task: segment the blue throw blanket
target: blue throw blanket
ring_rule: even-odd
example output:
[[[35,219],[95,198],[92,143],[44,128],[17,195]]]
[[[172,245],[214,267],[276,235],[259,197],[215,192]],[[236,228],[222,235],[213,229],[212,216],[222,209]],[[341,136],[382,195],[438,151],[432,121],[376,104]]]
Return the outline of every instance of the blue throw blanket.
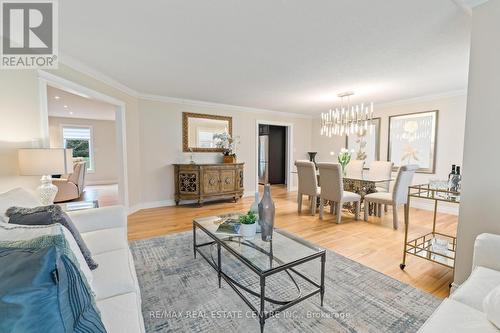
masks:
[[[91,333],[106,332],[91,292],[74,263],[55,246],[51,246],[38,249],[24,248],[0,247],[0,332],[24,333],[39,332],[74,332]]]

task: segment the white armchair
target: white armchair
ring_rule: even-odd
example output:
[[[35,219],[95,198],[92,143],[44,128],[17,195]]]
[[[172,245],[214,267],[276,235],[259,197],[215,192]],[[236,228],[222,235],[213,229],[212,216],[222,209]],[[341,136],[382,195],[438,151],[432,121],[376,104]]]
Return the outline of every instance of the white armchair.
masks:
[[[472,267],[473,271],[477,267],[481,266],[498,271],[500,271],[500,235],[484,233],[477,236],[474,246],[474,251]]]
[[[448,298],[444,300],[438,308],[420,329],[419,333],[450,332],[459,333],[464,332],[498,333],[499,329],[491,322],[492,316],[496,318],[498,312],[490,313],[484,310],[483,306],[483,302],[490,292],[500,285],[500,235],[488,234],[485,233],[478,236],[475,241],[473,262],[472,267],[472,272],[468,279]],[[497,298],[496,302],[500,302]]]
[[[65,175],[61,178],[57,179],[53,179],[53,184],[58,187],[58,192],[54,200],[55,203],[78,199],[83,192],[85,184],[86,168],[86,161],[76,161],[73,166],[73,174]]]

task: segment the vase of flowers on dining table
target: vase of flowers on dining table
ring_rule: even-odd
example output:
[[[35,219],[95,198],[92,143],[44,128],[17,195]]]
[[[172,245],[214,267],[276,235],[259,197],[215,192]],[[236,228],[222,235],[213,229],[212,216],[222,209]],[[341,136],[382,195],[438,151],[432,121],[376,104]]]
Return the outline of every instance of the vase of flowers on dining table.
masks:
[[[343,147],[340,151],[340,152],[338,155],[338,161],[342,168],[342,173],[345,178],[346,174],[346,168],[349,163],[351,160],[352,153],[354,153],[354,150],[349,151],[348,149],[344,148]]]

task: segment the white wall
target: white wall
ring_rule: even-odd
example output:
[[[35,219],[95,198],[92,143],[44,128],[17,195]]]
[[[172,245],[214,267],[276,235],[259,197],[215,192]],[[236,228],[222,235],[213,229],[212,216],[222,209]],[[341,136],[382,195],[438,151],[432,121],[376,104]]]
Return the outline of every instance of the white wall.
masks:
[[[439,110],[437,137],[436,174],[427,174],[417,173],[414,178],[414,184],[423,184],[428,183],[430,179],[447,179],[452,164],[462,165],[464,143],[465,117],[467,97],[464,93],[446,97],[429,97],[418,100],[411,100],[376,106],[373,117],[381,117],[380,154],[381,160],[387,160],[389,116],[426,111]],[[345,137],[338,137],[328,138],[320,136],[320,119],[315,119],[313,125],[312,149],[318,152],[317,161],[336,161],[337,155],[331,157],[330,152],[334,151],[336,155],[341,148],[345,147]],[[454,205],[440,204],[440,211],[458,214],[458,208]],[[415,207],[426,208],[433,207],[426,201],[414,201]]]
[[[33,188],[37,186],[39,177],[18,176],[17,149],[36,146],[48,138],[42,129],[44,121],[41,116],[40,98],[38,75],[37,71],[23,70],[15,70],[11,71],[1,71],[0,80],[0,192],[19,186]],[[126,109],[127,166],[128,172],[129,199],[130,205],[139,204],[141,189],[139,153],[139,125],[137,105],[137,97],[125,92],[91,76],[60,64],[59,69],[49,71],[50,73],[97,91],[101,93],[115,98],[124,102]]]
[[[0,193],[17,186],[22,186],[34,188],[39,184],[39,177],[27,177],[19,176],[18,169],[17,148],[25,148],[38,147],[42,139],[40,115],[38,108],[38,85],[36,79],[36,72],[29,70],[9,71],[11,70],[2,70],[0,76]]]
[[[240,136],[241,142],[237,154],[238,162],[245,162],[244,185],[246,193],[254,192],[256,185],[256,124],[257,120],[274,121],[292,123],[294,135],[292,160],[307,158],[307,152],[311,144],[311,119],[302,117],[296,118],[289,115],[281,115],[275,112],[253,112],[220,106],[206,106],[195,104],[166,102],[141,99],[139,103],[141,132],[141,163],[143,190],[141,201],[145,207],[163,204],[173,204],[174,194],[174,173],[172,164],[189,162],[189,153],[182,153],[182,112],[202,113],[229,116],[233,117],[233,136]],[[194,153],[194,160],[200,163],[222,162],[222,156],[218,153]]]
[[[478,234],[486,232],[500,234],[500,174],[497,169],[500,164],[500,154],[498,154],[500,114],[500,39],[498,35],[500,28],[500,1],[490,1],[473,9],[472,38],[467,111],[467,123],[465,133],[464,170],[463,191],[458,229],[457,252],[457,258],[455,274],[455,283],[461,284],[470,274],[474,240]]]
[[[63,146],[62,129],[62,125],[67,125],[88,126],[92,127],[93,141],[92,147],[93,153],[94,170],[86,174],[86,185],[101,184],[114,184],[118,183],[118,150],[116,138],[116,122],[108,120],[82,119],[74,118],[49,117],[49,126],[50,146],[53,148],[58,148]]]

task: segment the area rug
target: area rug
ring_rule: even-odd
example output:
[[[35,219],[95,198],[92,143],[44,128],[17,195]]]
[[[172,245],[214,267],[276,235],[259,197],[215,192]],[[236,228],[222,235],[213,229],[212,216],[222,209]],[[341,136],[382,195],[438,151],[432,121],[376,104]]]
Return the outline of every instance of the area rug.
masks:
[[[260,332],[259,322],[238,295],[223,281],[219,290],[216,271],[199,255],[194,260],[192,246],[192,232],[186,232],[163,237],[130,242],[142,295],[142,310],[147,332]],[[332,251],[327,251],[324,307],[320,306],[319,294],[289,308],[284,312],[266,321],[264,332],[416,332],[442,301],[435,297],[342,256]],[[258,291],[259,281],[255,274],[232,258],[228,253],[224,253],[222,265],[229,275]],[[292,299],[297,292],[293,287],[288,276],[282,273],[266,282],[266,293],[278,299]],[[319,281],[319,261],[304,265],[300,270]],[[305,281],[298,281],[301,288],[306,291],[308,285]],[[251,303],[258,307],[258,299]],[[207,246],[207,255],[212,250]]]

